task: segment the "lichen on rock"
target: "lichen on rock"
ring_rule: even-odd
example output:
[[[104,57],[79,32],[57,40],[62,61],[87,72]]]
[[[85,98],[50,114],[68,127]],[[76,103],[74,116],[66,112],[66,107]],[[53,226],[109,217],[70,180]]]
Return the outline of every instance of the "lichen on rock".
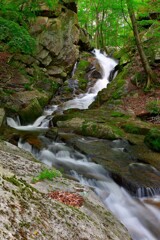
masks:
[[[130,239],[127,232],[122,225],[113,217],[111,213],[104,208],[95,194],[87,187],[85,187],[74,181],[62,177],[56,178],[52,181],[45,180],[31,185],[31,178],[45,166],[39,162],[32,161],[32,157],[28,153],[15,147],[7,146],[4,142],[0,142],[0,146],[1,151],[0,162],[0,174],[0,189],[1,193],[0,204],[0,227],[1,225],[0,236],[1,239],[12,239],[16,240],[25,239],[29,240],[34,239],[46,240],[53,239],[57,240],[64,239],[68,239],[80,240],[84,239],[103,240],[117,240]],[[79,208],[68,206],[56,200],[54,200],[48,197],[48,193],[55,190],[68,191],[76,194],[77,189],[81,189],[84,200],[83,206]],[[28,154],[28,159],[20,156],[23,155]],[[6,166],[6,159],[8,164]],[[4,152],[8,150],[9,152]]]

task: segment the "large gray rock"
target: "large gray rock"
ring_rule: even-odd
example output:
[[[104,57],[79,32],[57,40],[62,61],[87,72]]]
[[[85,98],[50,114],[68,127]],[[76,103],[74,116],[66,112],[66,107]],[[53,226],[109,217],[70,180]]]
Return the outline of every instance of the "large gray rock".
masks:
[[[39,42],[40,49],[43,48],[36,57],[38,61],[39,61],[43,64],[49,66],[65,66],[66,72],[70,71],[77,59],[79,54],[78,46],[77,46],[79,39],[79,32],[77,14],[70,10],[66,9],[65,12],[61,13],[57,18],[49,18],[47,21],[45,16],[44,19],[43,24],[44,22],[43,29],[44,29],[41,33],[37,35],[37,38]],[[53,60],[51,61],[46,63],[46,61],[44,64],[44,57],[48,55],[48,51]],[[37,24],[36,23],[34,27],[36,30],[36,25],[39,25],[39,21],[43,19],[37,19]]]
[[[1,228],[0,235],[0,239],[11,239],[15,240],[22,239],[57,240],[65,239],[66,240],[80,240],[84,239],[89,240],[127,240],[131,239],[123,226],[114,218],[110,212],[105,209],[96,196],[88,187],[84,187],[76,182],[62,178],[57,178],[52,181],[48,181],[46,180],[35,184],[31,184],[31,180],[34,175],[44,167],[41,163],[31,161],[32,157],[27,158],[19,156],[20,150],[17,148],[12,148],[4,143],[0,142],[0,149],[6,150],[4,151],[0,150],[0,189],[1,193],[0,204],[0,209],[1,213],[0,218],[0,224]],[[79,208],[69,206],[52,199],[48,198],[48,192],[56,190],[75,192],[80,188],[82,189],[82,193],[84,200],[83,206]],[[24,157],[24,153],[22,150],[22,154]]]

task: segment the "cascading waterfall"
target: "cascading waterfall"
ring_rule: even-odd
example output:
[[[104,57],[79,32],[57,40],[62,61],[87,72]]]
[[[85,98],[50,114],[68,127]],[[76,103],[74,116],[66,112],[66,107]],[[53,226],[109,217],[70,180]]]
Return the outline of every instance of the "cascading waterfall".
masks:
[[[152,206],[152,205],[145,203],[145,200],[131,197],[123,188],[118,186],[109,176],[108,172],[100,165],[92,162],[86,156],[61,142],[55,142],[50,140],[43,136],[41,136],[41,140],[45,142],[46,147],[37,153],[31,145],[20,139],[18,146],[31,152],[42,162],[51,166],[62,168],[76,178],[83,184],[91,186],[102,200],[106,207],[110,209],[117,218],[126,226],[134,240],[158,240],[160,233],[159,227],[160,219],[159,209]],[[87,93],[79,96],[67,102],[62,106],[63,110],[70,108],[86,109],[93,101],[98,92],[107,86],[110,72],[117,64],[115,61],[103,55],[99,50],[95,50],[95,54],[102,69],[103,75],[102,79],[99,79],[93,87],[89,89]],[[32,125],[24,126],[20,126],[17,122],[10,118],[7,121],[11,127],[21,130],[43,129],[48,127],[49,119],[46,115],[49,115],[56,110],[59,106],[52,106],[51,108],[44,111],[44,115],[36,120]],[[117,151],[123,153],[123,146],[117,146],[116,142],[113,141],[112,147]],[[159,197],[155,196],[151,201],[160,201]],[[82,138],[81,141],[87,141]]]
[[[81,94],[77,97],[72,100],[66,102],[62,107],[63,110],[65,110],[73,108],[83,109],[87,109],[92,102],[93,102],[99,91],[100,91],[104,88],[106,88],[106,87],[109,82],[109,76],[111,71],[117,64],[118,63],[114,60],[110,58],[105,56],[101,53],[100,54],[100,50],[95,49],[93,53],[95,54],[98,60],[102,70],[102,79],[99,79],[95,84],[93,87],[89,88],[87,93],[85,94]]]
[[[7,122],[8,126],[9,126],[18,130],[29,131],[40,131],[47,130],[49,125],[49,123],[52,118],[51,114],[56,111],[58,106],[53,106],[49,108],[47,108],[45,109],[43,115],[36,119],[34,123],[32,124],[27,125],[23,126],[20,123],[20,122],[19,118],[15,120],[13,118],[7,117]]]

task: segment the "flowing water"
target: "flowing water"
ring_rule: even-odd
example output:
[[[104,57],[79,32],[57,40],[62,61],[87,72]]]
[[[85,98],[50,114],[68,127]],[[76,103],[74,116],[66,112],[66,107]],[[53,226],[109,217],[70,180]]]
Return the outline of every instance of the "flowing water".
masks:
[[[134,240],[156,240],[160,239],[160,231],[159,227],[160,223],[160,209],[149,203],[150,199],[138,198],[134,198],[121,187],[120,187],[110,178],[108,173],[101,165],[94,163],[87,157],[81,153],[70,147],[65,143],[52,141],[41,134],[40,137],[41,141],[45,143],[45,148],[38,152],[29,144],[20,139],[19,142],[19,147],[31,152],[41,161],[47,165],[62,168],[81,182],[81,183],[92,187],[108,209],[126,226],[130,234]],[[114,60],[103,55],[97,50],[95,50],[95,55],[98,60],[101,67],[103,75],[102,79],[99,79],[93,87],[89,89],[87,93],[79,96],[65,103],[62,107],[63,110],[71,108],[87,109],[89,105],[93,102],[98,92],[107,86],[110,72],[117,64]],[[21,126],[19,122],[9,118],[7,121],[10,126],[17,129],[25,131],[38,130],[47,130],[49,122],[51,118],[51,113],[58,109],[58,106],[52,106],[51,108],[44,111],[44,115],[39,118],[31,125]],[[120,142],[118,148],[116,142],[112,141],[112,146],[116,151],[123,152],[123,147]],[[160,196],[155,196],[151,201],[155,204],[160,202]],[[89,140],[82,138],[81,141],[89,141]]]

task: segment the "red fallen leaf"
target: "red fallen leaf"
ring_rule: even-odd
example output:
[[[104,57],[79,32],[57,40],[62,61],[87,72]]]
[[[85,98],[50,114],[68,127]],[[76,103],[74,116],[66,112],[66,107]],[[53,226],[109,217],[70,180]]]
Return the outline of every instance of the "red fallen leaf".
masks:
[[[57,200],[67,205],[78,207],[81,207],[83,204],[84,200],[82,196],[76,193],[65,192],[61,191],[55,191],[48,193],[48,196],[53,199]]]

